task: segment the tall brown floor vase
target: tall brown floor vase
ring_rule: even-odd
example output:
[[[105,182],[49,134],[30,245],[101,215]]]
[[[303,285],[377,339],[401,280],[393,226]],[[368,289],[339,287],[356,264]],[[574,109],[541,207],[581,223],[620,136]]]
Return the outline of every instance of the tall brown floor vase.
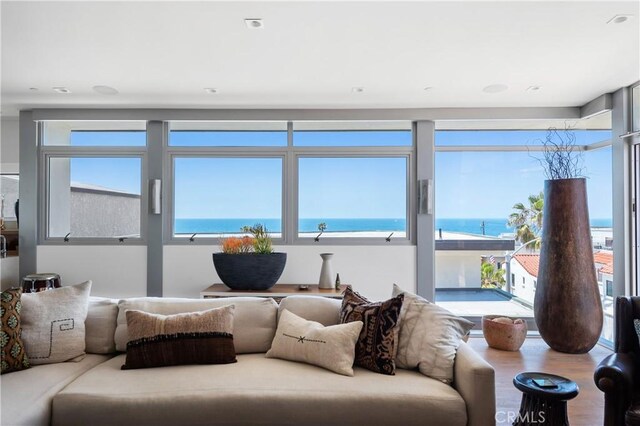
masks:
[[[603,323],[603,311],[595,271],[586,192],[586,180],[582,178],[545,180],[542,237],[542,242],[536,292],[534,303],[534,315],[541,337],[554,350],[567,353],[585,353],[592,349],[598,341]]]

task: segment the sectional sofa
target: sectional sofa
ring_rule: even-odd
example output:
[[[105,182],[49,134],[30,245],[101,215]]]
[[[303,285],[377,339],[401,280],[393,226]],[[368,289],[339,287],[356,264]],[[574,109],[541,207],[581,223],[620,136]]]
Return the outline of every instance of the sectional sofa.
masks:
[[[417,371],[398,369],[395,375],[384,375],[356,367],[354,377],[342,376],[316,366],[265,357],[275,334],[280,311],[286,309],[302,317],[328,326],[339,323],[340,301],[317,297],[294,296],[284,299],[279,305],[269,298],[202,299],[137,298],[118,301],[92,298],[86,323],[86,355],[82,361],[43,365],[3,375],[1,379],[1,423],[8,426],[65,425],[287,425],[460,425],[483,426],[495,424],[495,389],[493,368],[464,343],[458,348],[454,368],[454,379],[452,385],[424,376]],[[123,370],[127,340],[126,310],[133,309],[168,315],[177,313],[198,311],[231,304],[235,304],[234,340],[237,356],[237,363],[218,365],[192,365],[132,370]]]

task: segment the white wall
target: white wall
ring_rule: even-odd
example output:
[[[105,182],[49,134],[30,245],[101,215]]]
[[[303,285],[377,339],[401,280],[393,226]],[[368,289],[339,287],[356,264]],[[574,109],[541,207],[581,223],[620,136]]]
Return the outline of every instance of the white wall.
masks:
[[[91,295],[118,298],[146,296],[147,282],[147,269],[146,262],[147,250],[145,246],[41,246],[37,248],[38,266],[38,273],[49,272],[60,274],[63,285],[71,285],[80,283],[87,280],[93,280]]]
[[[318,253],[331,252],[336,253],[332,260],[334,272],[339,273],[343,283],[352,285],[354,289],[372,300],[382,300],[390,297],[393,282],[414,293],[416,288],[416,248],[412,246],[324,246],[320,247],[306,246],[278,246],[275,250],[288,252],[287,264],[279,283],[314,284],[318,282],[322,260]],[[60,274],[63,285],[73,285],[89,279],[93,281],[92,295],[117,298],[146,296],[146,247],[134,246],[57,246],[38,246],[38,272],[52,272]],[[213,265],[211,254],[218,251],[218,246],[170,246],[164,246],[163,293],[164,297],[183,297],[198,298],[201,290],[216,282],[220,282]]]
[[[435,273],[436,279],[436,288],[479,288],[481,285],[481,260],[482,256],[486,256],[493,255],[497,257],[504,255],[504,251],[493,251],[443,250],[436,250],[435,255],[435,259],[436,269]]]
[[[416,286],[416,246],[324,246],[320,247],[308,246],[275,246],[276,251],[282,251],[288,254],[286,267],[279,282],[295,284],[317,284],[319,277],[322,260],[318,253],[332,252],[336,254],[332,260],[334,273],[339,273],[342,283],[351,284],[356,291],[373,300],[384,300],[391,296],[392,284],[396,283],[404,289],[415,292]],[[219,251],[218,247],[210,246],[164,246],[163,296],[167,297],[198,297],[201,290],[216,282],[220,282],[213,265],[211,253]]]
[[[19,173],[19,141],[18,137],[19,133],[19,122],[18,117],[0,117],[0,168],[2,173]]]
[[[16,256],[9,257],[0,259],[0,286],[3,291],[13,287],[17,287],[21,285],[19,275],[19,258]]]
[[[514,281],[512,287],[511,293],[518,297],[531,303],[532,304],[534,303],[535,295],[534,281],[536,281],[538,277],[534,277],[528,273],[520,263],[514,259],[511,262],[511,272],[514,276]],[[522,282],[524,277],[524,283]]]

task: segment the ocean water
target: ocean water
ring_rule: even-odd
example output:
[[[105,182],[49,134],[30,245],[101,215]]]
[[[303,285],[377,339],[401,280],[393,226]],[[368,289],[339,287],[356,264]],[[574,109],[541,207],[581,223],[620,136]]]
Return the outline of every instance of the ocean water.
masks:
[[[337,232],[358,232],[367,231],[402,232],[406,231],[406,220],[398,218],[380,219],[351,219],[347,218],[333,219],[306,218],[299,221],[299,228],[301,232],[317,232],[318,223],[324,222],[328,226],[324,233]],[[249,226],[259,223],[264,224],[271,233],[281,233],[281,220],[274,219],[246,218],[242,219],[235,218],[231,219],[175,219],[175,232],[179,234],[205,233],[238,233],[243,226]],[[506,219],[496,218],[484,219],[480,218],[464,219],[436,219],[435,227],[437,235],[438,230],[492,236],[498,236],[504,233],[512,233],[516,231],[512,228],[508,227]],[[591,227],[612,227],[611,219],[591,219]]]
[[[325,223],[327,227],[324,233],[337,232],[387,231],[406,231],[406,219],[350,219],[346,218],[332,219],[328,219],[306,218],[299,221],[299,228],[300,232],[318,232],[318,223]],[[235,218],[233,219],[176,219],[175,224],[175,232],[179,234],[202,233],[238,233],[243,226],[249,226],[259,223],[264,224],[270,233],[281,233],[281,221],[278,219],[262,219],[258,218],[240,219]]]

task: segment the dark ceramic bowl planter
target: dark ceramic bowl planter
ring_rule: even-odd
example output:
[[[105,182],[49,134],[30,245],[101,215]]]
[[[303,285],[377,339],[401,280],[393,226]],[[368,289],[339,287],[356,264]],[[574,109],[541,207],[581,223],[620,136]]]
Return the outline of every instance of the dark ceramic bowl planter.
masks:
[[[213,253],[213,261],[215,269],[223,283],[233,290],[265,290],[271,288],[279,279],[284,269],[286,263],[287,253],[269,253],[268,254],[248,253],[237,254]]]

